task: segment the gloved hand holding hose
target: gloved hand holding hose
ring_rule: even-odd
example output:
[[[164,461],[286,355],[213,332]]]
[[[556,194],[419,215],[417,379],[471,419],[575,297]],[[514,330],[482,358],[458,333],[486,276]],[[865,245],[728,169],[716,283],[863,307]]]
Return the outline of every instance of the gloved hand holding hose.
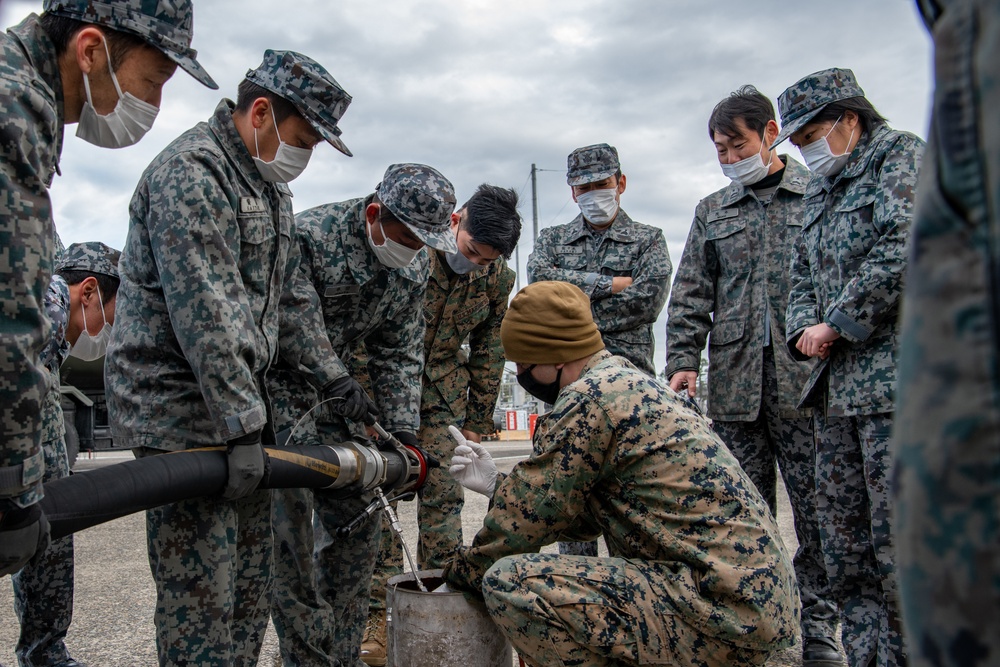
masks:
[[[482,444],[467,439],[456,426],[450,424],[448,428],[450,433],[457,443],[449,470],[450,475],[464,487],[482,494],[491,498],[495,489],[499,473],[491,455]]]
[[[35,554],[45,550],[49,542],[49,526],[45,516],[37,503],[25,508],[15,506],[8,502],[3,502],[0,506],[1,515],[0,520],[0,576],[17,573]]]
[[[348,374],[335,380],[326,386],[323,391],[324,398],[333,398],[338,400],[331,401],[333,411],[345,418],[357,422],[362,422],[368,425],[374,424],[378,417],[378,410],[376,405],[361,385]]]
[[[232,501],[250,495],[257,487],[265,474],[265,462],[264,449],[262,443],[262,429],[227,441],[227,452],[228,478],[223,494],[224,499]]]

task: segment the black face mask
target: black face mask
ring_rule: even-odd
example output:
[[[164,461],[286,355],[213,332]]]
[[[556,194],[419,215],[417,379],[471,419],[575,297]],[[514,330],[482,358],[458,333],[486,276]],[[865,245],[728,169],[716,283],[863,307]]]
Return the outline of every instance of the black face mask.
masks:
[[[560,381],[562,368],[558,369],[557,376],[554,382],[550,383],[544,383],[538,382],[531,374],[531,370],[537,365],[533,364],[521,373],[516,376],[518,384],[527,392],[547,404],[554,404],[558,396],[560,389]]]

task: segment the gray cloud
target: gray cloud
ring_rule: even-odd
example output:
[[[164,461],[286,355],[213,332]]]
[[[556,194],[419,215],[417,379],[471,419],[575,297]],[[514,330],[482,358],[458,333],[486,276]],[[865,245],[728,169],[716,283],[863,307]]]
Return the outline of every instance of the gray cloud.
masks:
[[[929,106],[930,42],[911,1],[844,0],[839,3],[716,0],[536,1],[439,0],[332,3],[321,0],[195,0],[195,43],[200,59],[222,87],[214,93],[180,71],[166,87],[162,111],[151,134],[135,147],[118,151],[98,150],[72,137],[75,127],[68,127],[61,170],[53,191],[58,228],[65,241],[99,240],[121,248],[128,231],[127,202],[143,168],[174,137],[211,114],[221,95],[232,97],[247,69],[258,65],[265,48],[293,48],[322,62],[355,99],[342,121],[343,138],[356,157],[348,159],[327,146],[318,147],[306,173],[293,183],[296,210],[370,193],[390,162],[417,161],[433,164],[454,181],[461,200],[481,182],[488,181],[521,189],[526,233],[520,249],[521,273],[531,247],[530,164],[549,170],[537,174],[540,227],[567,221],[576,214],[563,173],[567,153],[577,146],[603,141],[617,145],[630,183],[622,204],[635,219],[663,228],[676,266],[697,200],[726,184],[707,136],[707,116],[717,101],[746,82],[774,97],[803,75],[831,66],[852,67],[870,99],[896,127],[924,134]],[[3,1],[0,16],[6,26],[41,8],[41,2]],[[656,365],[664,364],[661,317]]]

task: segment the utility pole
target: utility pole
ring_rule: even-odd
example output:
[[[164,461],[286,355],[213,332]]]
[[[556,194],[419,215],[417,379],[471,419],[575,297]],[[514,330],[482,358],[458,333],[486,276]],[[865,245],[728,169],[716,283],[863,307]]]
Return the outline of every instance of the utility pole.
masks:
[[[533,243],[537,240],[538,232],[538,218],[537,195],[537,188],[536,175],[537,171],[536,164],[532,162],[531,169],[532,201],[533,217]]]

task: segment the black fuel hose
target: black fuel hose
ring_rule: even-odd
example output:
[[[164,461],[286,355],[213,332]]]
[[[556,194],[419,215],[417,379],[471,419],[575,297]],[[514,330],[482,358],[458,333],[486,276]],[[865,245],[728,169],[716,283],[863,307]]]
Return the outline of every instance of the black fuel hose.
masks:
[[[54,539],[130,514],[175,502],[220,494],[225,487],[228,471],[225,448],[217,447],[154,455],[51,481],[44,485],[44,497],[40,504],[50,525],[50,537]],[[412,490],[424,481],[427,472],[414,476],[414,459],[420,460],[419,467],[426,468],[428,458],[420,451],[382,450],[378,465],[382,466],[377,484],[364,478],[365,458],[370,458],[372,450],[342,446],[294,446],[279,448],[265,448],[267,459],[265,476],[258,488],[303,488],[330,489],[330,493],[340,497],[358,496],[377,485],[386,491],[406,486]]]

